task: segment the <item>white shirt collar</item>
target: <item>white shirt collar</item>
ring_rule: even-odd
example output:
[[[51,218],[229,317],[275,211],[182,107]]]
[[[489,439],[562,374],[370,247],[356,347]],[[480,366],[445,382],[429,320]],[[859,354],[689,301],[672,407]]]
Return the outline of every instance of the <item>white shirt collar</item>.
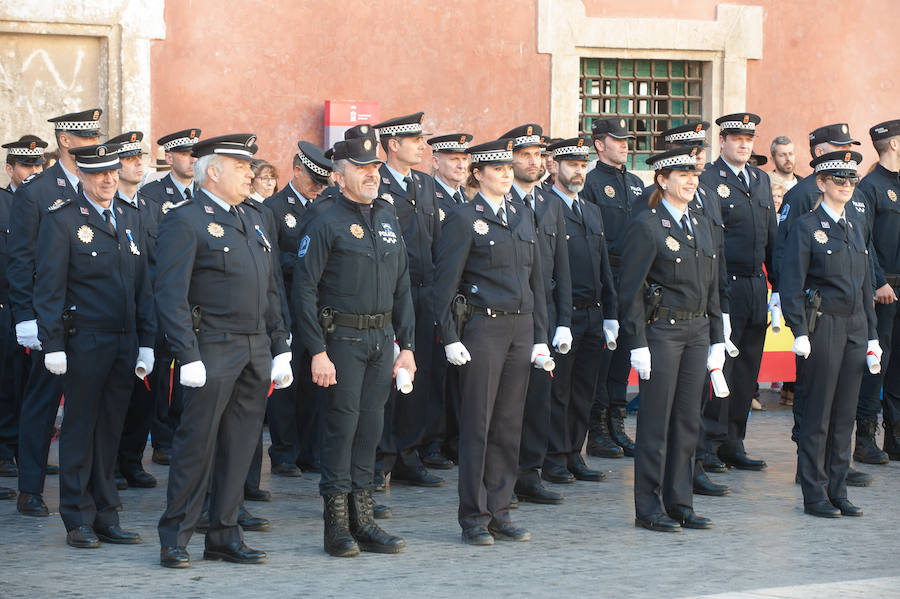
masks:
[[[836,223],[845,216],[845,211],[840,214],[837,213],[832,209],[823,201],[821,205],[823,209],[830,218]]]
[[[480,194],[482,198],[488,205],[492,210],[495,216],[498,214],[500,208],[505,206],[505,200],[500,202],[499,204],[495,204],[495,203],[488,199],[483,195]]]
[[[303,206],[306,207],[307,203],[312,201],[296,190],[297,189],[293,186],[292,180],[288,182],[291,189],[298,198]]]
[[[407,184],[405,180],[403,175],[391,167],[385,162],[384,165],[388,170],[400,186],[405,190],[407,189]],[[412,173],[410,172],[406,177],[411,177]]]
[[[180,183],[175,177],[170,174],[170,178],[173,183],[179,191],[181,193],[182,199],[186,199],[185,192],[186,186]]]
[[[727,166],[735,175],[735,176],[739,176],[739,173],[743,172],[745,179],[749,186],[749,180],[745,164],[743,168],[739,169],[735,167],[723,158],[722,160]]]
[[[445,189],[447,193],[451,196],[458,191],[462,194],[462,191],[458,188],[454,190],[447,184],[436,174],[434,177],[436,182],[437,182]]]
[[[79,181],[76,175],[68,171],[63,165],[61,161],[58,161],[59,164],[69,182],[73,188],[77,190],[78,188]]]
[[[573,198],[569,196],[557,187],[555,183],[552,188],[555,193],[562,199],[570,210],[572,209],[573,202],[577,200],[577,195]]]
[[[225,211],[230,213],[232,206],[223,200],[219,198],[212,193],[206,188],[202,188],[203,192],[210,197],[213,201],[215,203]]]
[[[687,213],[687,210],[681,211],[679,210],[665,199],[662,199],[661,203],[666,209],[677,223],[680,228],[681,224],[681,220],[683,216]],[[688,219],[688,233],[693,232],[690,224],[690,219]]]

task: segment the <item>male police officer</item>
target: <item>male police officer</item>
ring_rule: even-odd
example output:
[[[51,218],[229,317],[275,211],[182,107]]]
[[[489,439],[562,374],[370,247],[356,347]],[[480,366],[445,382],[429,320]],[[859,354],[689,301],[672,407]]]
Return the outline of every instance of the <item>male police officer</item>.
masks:
[[[13,194],[24,180],[34,174],[40,173],[43,169],[42,160],[43,153],[48,144],[37,136],[29,135],[24,135],[19,140],[7,143],[0,146],[7,150],[6,169],[10,182],[6,189]]]
[[[47,208],[48,214],[42,219],[37,245],[34,302],[46,369],[63,379],[66,407],[60,434],[60,512],[67,530],[67,544],[79,548],[97,548],[101,541],[117,544],[141,543],[140,535],[120,529],[117,507],[120,503],[113,476],[119,440],[133,385],[132,371],[141,379],[154,369],[153,345],[156,329],[155,316],[139,215],[116,202],[119,164],[117,143],[72,148],[81,191],[75,200],[59,199]]]
[[[198,187],[196,198],[176,203],[160,221],[155,288],[161,326],[172,353],[181,364],[180,381],[184,388],[184,411],[174,436],[166,509],[158,525],[163,567],[188,567],[191,560],[185,548],[199,518],[209,484],[209,520],[204,557],[240,563],[262,563],[267,554],[246,547],[237,518],[245,481],[262,426],[269,380],[281,389],[292,382],[288,337],[281,315],[281,301],[271,253],[272,245],[264,231],[265,222],[254,203],[241,203],[249,196],[255,135],[233,134],[203,140],[194,146],[194,174]]]
[[[200,140],[201,129],[193,128],[170,133],[158,139],[157,144],[162,147],[165,153],[165,162],[171,166],[171,171],[160,179],[146,184],[141,190],[146,197],[157,202],[157,204],[166,208],[185,199],[191,199],[193,194],[192,185],[194,177],[193,168],[196,159],[192,154],[192,150]]]
[[[46,517],[50,514],[42,497],[47,460],[55,419],[62,393],[62,381],[44,368],[44,356],[38,336],[38,325],[33,302],[36,245],[40,223],[50,206],[60,201],[77,199],[78,178],[75,173],[75,159],[69,149],[98,144],[100,108],[48,119],[54,124],[60,156],[56,164],[19,187],[15,195],[10,221],[8,278],[10,286],[10,300],[19,344],[30,349],[32,365],[21,408],[18,462],[19,468],[19,494],[17,510],[25,515]]]
[[[601,207],[613,276],[618,282],[619,273],[621,236],[630,217],[633,205],[643,194],[643,182],[635,175],[627,171],[628,139],[635,137],[627,131],[625,118],[594,119],[592,123],[593,144],[598,156],[595,168],[587,174],[582,198]],[[634,444],[624,430],[625,401],[629,371],[629,348],[619,347],[618,349],[605,351],[598,369],[598,382],[592,407],[588,451],[592,455],[604,457],[634,456]]]
[[[379,166],[374,139],[367,136],[336,143],[331,153],[340,194],[312,222],[300,244],[293,282],[292,300],[303,345],[312,356],[311,369],[313,382],[326,390],[319,490],[325,503],[324,549],[333,556],[346,557],[358,555],[360,550],[383,553],[399,553],[406,545],[402,539],[389,535],[373,522],[373,500],[375,451],[380,438],[391,379],[402,368],[414,375],[415,317],[410,289],[407,252],[397,216],[389,202],[379,198]],[[401,349],[394,361],[394,338]]]

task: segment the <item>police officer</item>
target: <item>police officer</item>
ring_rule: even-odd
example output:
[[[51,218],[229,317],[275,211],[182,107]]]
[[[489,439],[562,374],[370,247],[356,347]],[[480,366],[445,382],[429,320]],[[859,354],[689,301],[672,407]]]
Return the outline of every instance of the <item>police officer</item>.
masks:
[[[530,217],[534,219],[540,253],[549,331],[553,331],[552,347],[561,353],[569,349],[572,341],[571,326],[572,286],[569,270],[568,246],[565,242],[566,225],[563,213],[563,202],[553,194],[545,194],[537,185],[542,174],[543,130],[539,125],[532,123],[519,126],[501,135],[501,139],[513,139],[513,183],[510,189],[511,200]],[[555,483],[572,483],[576,475],[567,470],[565,460],[547,459],[549,452],[560,454],[564,449],[553,442],[559,440],[551,432],[551,374],[543,369],[531,369],[525,403],[519,454],[518,474],[515,488],[518,499],[545,504],[558,504],[563,502],[562,495],[543,486],[541,479]],[[588,479],[598,480],[598,472],[589,473],[586,468],[581,473]],[[564,439],[565,429],[557,431]]]
[[[582,198],[601,207],[613,276],[617,282],[620,270],[622,235],[632,212],[632,205],[643,195],[643,182],[635,175],[627,171],[628,140],[635,137],[628,132],[625,118],[594,119],[592,123],[593,144],[598,156],[595,168],[587,174]],[[607,349],[598,368],[598,381],[591,413],[588,453],[600,457],[614,458],[633,455],[634,445],[624,429],[627,381],[630,372],[627,349],[618,346],[616,350]]]
[[[186,199],[191,199],[193,195],[193,181],[194,177],[193,166],[196,160],[192,153],[193,149],[200,140],[201,131],[198,127],[170,133],[158,139],[157,144],[163,148],[166,163],[171,166],[171,170],[163,177],[144,185],[141,190],[147,199],[152,199],[159,205],[165,207],[165,212],[172,205]]]
[[[46,517],[50,513],[42,498],[45,474],[50,472],[47,461],[56,416],[62,392],[62,380],[44,369],[44,355],[38,335],[38,324],[33,303],[36,246],[40,223],[50,206],[60,202],[77,200],[78,182],[74,158],[69,149],[97,144],[100,138],[100,108],[58,116],[48,120],[54,124],[60,159],[48,169],[17,188],[10,217],[9,264],[7,271],[10,287],[10,300],[18,344],[30,349],[31,367],[20,414],[18,463],[19,469],[19,495],[16,508],[24,515]]]
[[[417,366],[414,359],[415,319],[409,281],[407,253],[398,220],[390,203],[379,197],[379,164],[376,142],[367,136],[336,143],[331,154],[340,195],[312,222],[301,242],[293,279],[292,300],[303,345],[312,354],[311,369],[313,382],[326,390],[319,490],[324,499],[324,548],[330,555],[342,557],[358,556],[359,552],[397,553],[403,550],[406,542],[383,531],[373,520],[374,465],[376,448],[382,432],[385,405],[390,391],[391,379],[402,367],[413,377]],[[394,361],[394,338],[401,349]]]
[[[143,379],[154,367],[153,345],[156,323],[140,217],[116,202],[119,164],[117,143],[72,148],[81,191],[76,199],[53,202],[41,223],[37,246],[34,302],[46,369],[54,375],[63,375],[63,388],[66,398],[65,417],[60,433],[60,512],[67,531],[67,544],[79,548],[98,548],[101,541],[117,544],[141,543],[140,535],[120,528],[117,507],[120,503],[113,475],[120,436],[133,385],[132,373]]]
[[[720,204],[724,234],[730,337],[740,354],[728,362],[724,373],[730,392],[728,398],[712,398],[704,408],[704,421],[708,450],[704,465],[709,464],[711,469],[721,469],[720,459],[726,466],[747,470],[764,470],[767,466],[765,461],[750,458],[744,449],[747,421],[761,363],[767,323],[766,319],[768,286],[764,272],[773,273],[772,251],[774,247],[777,224],[768,175],[756,167],[749,165],[756,129],[761,117],[751,113],[737,113],[720,117],[715,121],[720,128],[720,157],[700,174],[700,181],[713,190]]]
[[[495,540],[529,541],[530,532],[513,524],[508,513],[515,482],[529,364],[548,358],[546,300],[534,219],[524,206],[506,200],[513,180],[513,140],[498,140],[470,147],[471,171],[480,184],[480,192],[468,203],[447,215],[437,255],[435,297],[446,357],[451,364],[465,367],[460,368],[459,519],[464,543],[490,546]],[[471,316],[460,335],[451,316],[458,290],[466,296]]]
[[[291,387],[273,392],[267,407],[269,429],[272,441],[269,451],[272,474],[289,477],[301,477],[300,463],[306,468],[318,469],[318,427],[320,415],[317,408],[316,395],[309,370],[309,354],[304,352],[299,335],[294,334],[292,342],[292,355],[299,357],[293,361],[298,375]],[[322,149],[307,141],[300,141],[292,161],[293,175],[288,184],[265,201],[265,206],[273,212],[277,227],[275,240],[279,248],[279,260],[286,293],[290,294],[294,267],[301,238],[299,224],[312,203],[330,183],[332,161],[326,158]],[[297,315],[292,313],[292,321],[296,322]],[[289,296],[289,306],[293,306]]]
[[[819,517],[862,516],[862,511],[847,499],[846,478],[850,462],[851,437],[860,383],[866,365],[867,353],[878,361],[882,352],[878,342],[867,246],[863,229],[845,215],[857,181],[857,167],[863,156],[857,152],[839,151],[822,154],[811,162],[818,188],[822,193],[821,203],[812,211],[797,216],[788,236],[779,280],[786,320],[796,338],[791,351],[806,361],[800,373],[805,393],[798,443],[798,471],[806,513]],[[812,310],[818,315],[813,322],[807,309],[807,296],[817,293],[822,303]]]
[[[900,356],[900,333],[895,334],[900,318],[897,301],[900,289],[900,174],[900,120],[891,120],[873,126],[869,132],[878,156],[878,162],[872,171],[861,180],[857,188],[857,194],[865,199],[872,230],[872,242],[876,257],[874,270],[877,326],[880,345],[883,349],[882,372],[878,374],[864,374],[859,394],[856,441],[854,460],[870,463],[887,463],[888,459],[900,461]],[[884,406],[884,452],[879,452],[875,442],[877,423],[877,412],[879,405]]]
[[[707,369],[721,369],[726,357],[718,292],[717,248],[708,220],[692,215],[688,207],[698,186],[696,148],[681,147],[658,154],[647,160],[655,172],[655,188],[649,203],[650,210],[638,212],[628,225],[622,246],[622,272],[619,289],[620,315],[625,341],[631,349],[631,364],[640,376],[640,400],[635,455],[634,493],[637,525],[654,531],[675,532],[685,527],[703,529],[712,527],[711,520],[696,515],[692,506],[693,452],[696,444],[700,415],[697,402]]]
[[[435,346],[435,318],[432,300],[432,288],[434,277],[434,253],[440,234],[440,214],[435,196],[434,180],[425,173],[410,168],[421,162],[426,145],[422,125],[424,114],[420,112],[387,120],[372,126],[378,133],[386,158],[380,169],[379,193],[394,205],[409,256],[409,274],[416,319],[416,358],[421,384],[415,386],[410,396],[401,398],[394,392],[386,405],[385,423],[382,444],[384,473],[390,471],[392,483],[431,487],[443,485],[443,479],[430,473],[422,463],[418,450],[423,450],[426,414],[440,408],[439,398],[433,395],[429,385]]]
[[[20,186],[24,180],[33,175],[43,171],[42,160],[44,151],[48,144],[37,136],[31,135],[23,135],[19,140],[7,143],[0,146],[7,150],[6,165],[6,172],[10,181],[6,189],[10,193],[15,193],[16,188]]]
[[[173,440],[166,509],[158,524],[163,567],[188,567],[191,560],[185,548],[199,518],[208,485],[210,490],[210,522],[205,541],[204,557],[240,563],[260,563],[266,560],[266,552],[250,549],[243,541],[238,515],[245,480],[263,422],[266,396],[271,380],[279,389],[290,384],[292,377],[289,352],[270,240],[264,230],[265,221],[253,202],[241,203],[249,196],[255,135],[233,134],[206,139],[194,145],[196,197],[174,205],[160,221],[155,288],[161,326],[172,353],[181,364],[180,383],[184,388],[184,410]]]
[[[432,376],[432,393],[437,397],[443,397],[442,407],[435,402],[431,406],[444,410],[431,410],[426,416],[426,432],[422,460],[427,467],[441,469],[452,469],[453,461],[458,457],[457,453],[459,433],[458,425],[459,391],[458,369],[436,354]],[[468,148],[473,136],[467,133],[454,133],[430,138],[427,143],[431,146],[435,186],[435,197],[437,201],[441,223],[445,222],[446,214],[468,201],[465,191],[469,163]]]
[[[602,353],[607,341],[614,343],[618,334],[618,323],[616,293],[609,262],[605,232],[599,207],[578,197],[584,185],[590,149],[581,138],[562,140],[548,146],[556,166],[555,182],[551,190],[561,201],[564,207],[566,245],[571,275],[572,336],[570,352],[557,351],[554,355],[557,366],[552,384],[552,401],[550,413],[549,445],[543,471],[570,472],[578,480],[604,480],[603,473],[588,469],[581,455],[588,427],[589,416],[597,382],[595,367],[602,359]],[[526,498],[517,486],[517,493],[520,499]]]

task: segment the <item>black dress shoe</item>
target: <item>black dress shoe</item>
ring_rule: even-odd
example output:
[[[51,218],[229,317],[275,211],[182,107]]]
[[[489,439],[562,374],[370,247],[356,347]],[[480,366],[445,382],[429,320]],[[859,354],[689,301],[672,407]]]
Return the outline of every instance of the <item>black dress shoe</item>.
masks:
[[[481,546],[494,544],[494,536],[489,532],[487,527],[483,525],[479,525],[468,528],[462,530],[462,541],[467,544]]]
[[[301,462],[296,465],[300,468],[301,472],[316,473],[320,473],[321,469],[319,463],[309,463]]]
[[[681,507],[671,510],[667,510],[668,516],[680,524],[683,528],[696,529],[709,529],[713,527],[712,521],[708,518],[702,517],[697,515],[692,508]]]
[[[576,463],[572,464],[568,469],[573,476],[579,481],[596,482],[601,482],[606,479],[606,475],[602,472],[590,469],[584,462],[579,459]]]
[[[203,511],[200,517],[194,528],[195,531],[201,533],[205,534],[208,530],[210,524],[208,512]]]
[[[257,488],[250,488],[244,487],[244,499],[251,501],[269,502],[272,501],[272,495],[270,491]]]
[[[711,454],[706,454],[702,461],[702,465],[705,472],[709,472],[722,473],[727,472],[727,465],[715,455]]]
[[[58,465],[48,464],[45,469],[45,474],[48,475],[58,475],[59,473],[59,467]]]
[[[66,540],[68,545],[77,548],[98,548],[100,545],[100,541],[92,529],[86,525],[82,525],[68,532]]]
[[[127,490],[129,486],[128,482],[124,476],[119,472],[114,473],[114,480],[117,490]]]
[[[828,500],[824,500],[819,502],[808,504],[804,504],[804,512],[817,517],[826,518],[837,518],[841,517],[841,511],[833,505]]]
[[[190,556],[184,547],[167,546],[161,548],[160,555],[160,564],[165,567],[172,568],[187,568],[191,566]]]
[[[654,531],[663,532],[681,532],[682,528],[680,524],[665,514],[660,513],[644,516],[637,516],[635,519],[635,525]]]
[[[517,494],[514,492],[510,498],[510,502],[509,509],[519,509],[519,500]]]
[[[846,481],[846,485],[857,487],[866,487],[872,485],[874,480],[872,476],[864,472],[857,470],[852,467],[850,467],[847,474]]]
[[[152,462],[162,465],[170,465],[170,456],[169,449],[159,448],[154,448],[152,455]],[[186,567],[184,566],[176,566],[179,567]],[[189,564],[189,557],[188,562]]]
[[[526,529],[517,526],[510,521],[499,521],[492,519],[487,528],[490,534],[497,540],[524,542],[531,540],[531,533]]]
[[[567,484],[574,483],[576,479],[574,475],[565,468],[558,466],[552,466],[548,467],[542,468],[541,474],[541,478],[546,481],[557,484]]]
[[[764,460],[758,460],[750,458],[745,452],[740,451],[732,453],[720,453],[720,458],[724,461],[726,465],[740,470],[757,471],[765,470],[768,466]]]
[[[549,505],[557,505],[564,503],[564,497],[560,494],[554,491],[549,490],[537,481],[536,483],[529,485],[516,485],[515,490],[515,494],[521,501]]]
[[[424,465],[430,468],[444,470],[449,470],[453,468],[454,464],[453,462],[444,456],[439,451],[435,450],[421,456],[421,459]]]
[[[113,525],[108,527],[96,529],[96,535],[102,542],[116,544],[141,544],[142,540],[139,534],[121,529],[119,525]]]
[[[18,469],[15,463],[12,459],[0,459],[0,477],[18,477]]]
[[[270,521],[264,518],[252,516],[242,505],[239,509],[238,518],[238,523],[244,530],[251,531],[268,531],[270,528]]]
[[[848,499],[845,498],[837,500],[832,500],[831,502],[834,507],[838,509],[843,516],[855,517],[859,517],[863,516],[863,510],[853,504]]]
[[[123,472],[122,474],[127,482],[127,486],[139,488],[153,488],[157,486],[157,480],[154,476],[142,469],[131,472]]]
[[[49,517],[49,511],[40,494],[34,494],[21,492],[17,500],[17,510],[24,515],[39,517]]]
[[[11,499],[15,498],[17,494],[15,490],[10,488],[4,487],[0,487],[0,500],[5,499]]]
[[[298,478],[302,477],[302,472],[300,468],[294,464],[288,463],[272,464],[271,473],[280,476]]]
[[[247,564],[253,564],[264,563],[268,555],[263,551],[251,549],[247,545],[240,541],[235,541],[229,544],[220,546],[206,545],[204,552],[204,559],[211,560],[222,560],[234,563]]]
[[[728,486],[723,484],[714,483],[702,469],[698,467],[695,471],[693,482],[693,494],[712,496],[725,496],[730,494],[730,490]]]
[[[375,504],[373,508],[373,517],[376,519],[390,519],[392,516],[392,510],[389,506],[381,504]]]
[[[405,466],[395,466],[391,473],[391,483],[404,484],[412,486],[431,487],[441,487],[444,483],[443,479],[428,472],[426,468],[420,465],[414,468],[410,468]]]
[[[380,470],[375,470],[373,477],[374,491],[384,491],[386,483],[384,473]]]

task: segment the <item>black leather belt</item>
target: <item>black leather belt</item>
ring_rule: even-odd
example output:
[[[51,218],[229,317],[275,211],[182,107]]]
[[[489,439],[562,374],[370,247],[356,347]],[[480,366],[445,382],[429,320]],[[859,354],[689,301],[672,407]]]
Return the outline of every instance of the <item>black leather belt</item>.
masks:
[[[698,312],[678,311],[665,307],[659,307],[657,314],[657,319],[683,321],[707,316],[707,312]]]
[[[359,314],[335,313],[333,323],[337,326],[344,326],[359,329],[380,329],[391,323],[392,312],[386,312],[377,314]]]
[[[893,287],[897,287],[900,286],[900,275],[885,275],[885,279],[887,284]]]
[[[499,315],[510,315],[519,314],[516,312],[498,310],[472,305],[471,309],[474,314],[483,314],[493,318]]]
[[[573,311],[581,311],[588,310],[601,307],[601,302],[586,302],[573,305]]]
[[[619,256],[615,256],[610,254],[608,257],[609,258],[610,266],[615,267],[619,267],[621,264],[621,257]]]

